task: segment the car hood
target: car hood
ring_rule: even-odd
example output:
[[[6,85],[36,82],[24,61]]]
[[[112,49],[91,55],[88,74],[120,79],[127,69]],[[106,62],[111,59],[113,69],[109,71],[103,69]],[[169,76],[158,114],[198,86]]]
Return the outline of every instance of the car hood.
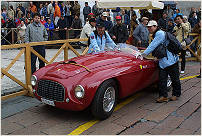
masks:
[[[111,51],[112,52],[108,51],[110,52],[106,52],[94,54],[85,55],[85,56],[76,57],[65,62],[64,61],[62,62],[55,63],[54,67],[53,67],[45,73],[45,76],[54,77],[63,79],[74,76],[80,73],[87,71],[92,71],[98,68],[107,66],[119,63],[121,63],[132,60],[132,58],[131,56],[124,53]]]

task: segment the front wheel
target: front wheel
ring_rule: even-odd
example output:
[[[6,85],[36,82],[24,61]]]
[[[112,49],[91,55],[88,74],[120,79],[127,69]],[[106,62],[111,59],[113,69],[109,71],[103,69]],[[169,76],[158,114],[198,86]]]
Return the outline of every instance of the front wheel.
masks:
[[[93,115],[97,118],[102,120],[108,118],[112,113],[113,112],[117,102],[117,88],[116,84],[114,80],[110,79],[103,82],[99,87],[96,93],[92,103],[91,110]]]

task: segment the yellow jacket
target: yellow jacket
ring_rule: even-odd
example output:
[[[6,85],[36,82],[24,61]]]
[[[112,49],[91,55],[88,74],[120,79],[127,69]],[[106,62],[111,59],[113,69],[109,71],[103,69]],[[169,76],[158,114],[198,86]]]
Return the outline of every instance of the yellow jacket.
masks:
[[[182,34],[182,27],[184,30],[184,38],[187,38],[189,31],[189,25],[186,23],[181,23],[180,27],[176,26],[175,25],[174,30],[176,30],[175,34],[177,39],[180,41],[178,42],[182,42],[183,39]]]

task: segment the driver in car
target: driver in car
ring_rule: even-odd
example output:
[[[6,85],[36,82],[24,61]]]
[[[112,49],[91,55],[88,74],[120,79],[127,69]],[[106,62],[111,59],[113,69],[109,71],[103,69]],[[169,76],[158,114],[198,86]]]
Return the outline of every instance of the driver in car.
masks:
[[[105,31],[105,28],[104,23],[100,22],[101,23],[97,23],[96,26],[96,30],[91,33],[89,39],[90,37],[90,43],[88,53],[93,53],[97,52],[104,51],[105,47],[108,46],[106,47],[113,50],[116,46],[116,45],[108,33],[108,32]]]

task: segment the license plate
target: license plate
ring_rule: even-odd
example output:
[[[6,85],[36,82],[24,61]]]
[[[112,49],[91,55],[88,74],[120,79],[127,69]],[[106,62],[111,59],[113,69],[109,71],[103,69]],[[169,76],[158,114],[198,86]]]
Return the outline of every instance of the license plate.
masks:
[[[41,101],[46,104],[53,106],[55,106],[54,101],[49,100],[42,98],[41,97]]]

